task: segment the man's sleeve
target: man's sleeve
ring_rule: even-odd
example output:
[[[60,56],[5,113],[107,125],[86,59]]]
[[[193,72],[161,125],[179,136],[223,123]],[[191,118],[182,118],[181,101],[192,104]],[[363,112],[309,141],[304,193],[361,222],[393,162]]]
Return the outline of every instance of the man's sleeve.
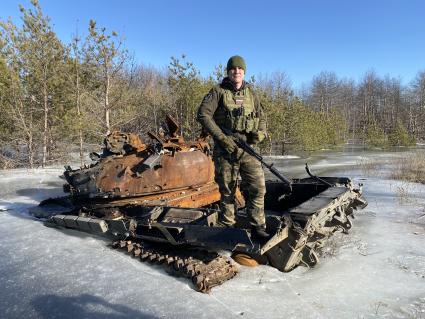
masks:
[[[208,133],[215,139],[219,140],[223,137],[224,133],[222,131],[214,121],[213,116],[218,107],[220,96],[218,90],[213,87],[209,92],[203,99],[197,113],[197,120]]]
[[[259,122],[258,131],[263,131],[261,132],[267,133],[267,121],[266,114],[264,108],[259,99],[257,95],[255,95],[255,99],[256,107],[255,107],[258,113],[259,118]]]

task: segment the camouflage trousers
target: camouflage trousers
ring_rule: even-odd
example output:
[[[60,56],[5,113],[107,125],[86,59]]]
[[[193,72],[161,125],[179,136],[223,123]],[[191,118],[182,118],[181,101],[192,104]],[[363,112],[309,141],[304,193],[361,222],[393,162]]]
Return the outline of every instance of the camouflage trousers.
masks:
[[[228,155],[221,154],[214,157],[215,169],[215,178],[219,188],[221,196],[220,203],[220,208],[221,212],[220,221],[224,224],[231,226],[235,224],[235,208],[236,210],[235,196],[238,176],[240,173],[241,179],[241,191],[245,198],[247,215],[250,217],[250,222],[253,227],[265,227],[264,198],[266,192],[264,172],[260,162],[250,155],[244,152],[239,159],[233,159]]]

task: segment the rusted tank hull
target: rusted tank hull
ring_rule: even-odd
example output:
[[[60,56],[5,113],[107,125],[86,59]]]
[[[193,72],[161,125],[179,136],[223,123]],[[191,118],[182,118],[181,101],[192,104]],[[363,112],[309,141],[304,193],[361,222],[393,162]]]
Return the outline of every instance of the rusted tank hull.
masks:
[[[178,189],[190,188],[194,188],[214,182],[214,166],[211,158],[200,150],[187,152],[178,152],[172,155],[164,154],[159,157],[158,166],[151,168],[146,168],[144,163],[149,156],[141,156],[134,154],[118,157],[113,156],[106,158],[95,165],[89,168],[68,172],[66,177],[72,188],[73,195],[80,196],[86,196],[91,198],[100,197],[105,197],[114,198],[139,196],[145,194],[161,193]]]
[[[114,132],[107,136],[104,141],[105,147],[101,155],[94,153],[90,156],[95,162],[88,167],[72,170],[69,166],[63,174],[67,182],[64,186],[64,190],[69,192],[71,199],[77,208],[82,206],[90,208],[109,207],[131,205],[154,206],[163,205],[193,208],[207,206],[217,202],[220,197],[219,191],[214,179],[214,167],[208,142],[204,139],[188,142],[178,135],[178,125],[171,117],[167,117],[168,137],[149,133],[152,140],[150,144],[143,143],[137,135],[129,133]],[[237,197],[239,206],[243,206],[243,198],[238,190]]]
[[[218,186],[214,180],[214,165],[210,157],[201,151],[178,152],[174,156],[168,155],[160,155],[157,167],[150,169],[142,169],[145,159],[139,157],[134,154],[123,157],[110,157],[89,168],[65,172],[73,201],[77,206],[98,207],[105,207],[122,206],[130,204],[148,206],[171,206],[191,208],[204,207],[219,201],[220,197]],[[236,195],[238,207],[244,206],[244,199],[238,188]]]
[[[244,210],[237,211],[237,228],[222,228],[217,223],[218,211],[200,208],[188,209],[162,206],[149,207],[145,205],[129,204],[120,208],[120,219],[106,217],[102,212],[104,207],[94,207],[84,214],[81,222],[74,216],[61,215],[53,217],[52,222],[59,225],[83,230],[89,227],[86,217],[97,217],[89,222],[104,220],[108,223],[108,229],[102,232],[130,236],[139,240],[144,240],[179,246],[189,245],[216,250],[222,249],[249,254],[261,263],[268,264],[282,271],[289,271],[300,265],[312,267],[318,262],[317,250],[324,240],[337,231],[348,232],[351,227],[351,216],[355,209],[363,208],[366,204],[361,195],[361,189],[355,187],[348,178],[324,178],[332,187],[308,178],[293,181],[293,193],[285,198],[279,200],[285,185],[280,182],[267,182],[268,195],[266,204],[267,212],[267,229],[272,235],[266,242],[251,235],[249,219]],[[134,225],[121,229],[123,222],[127,225]]]
[[[112,198],[92,198],[84,200],[79,200],[78,204],[93,208],[110,207],[120,207],[128,205],[136,205],[152,207],[153,206],[169,206],[189,208],[193,208],[204,207],[219,201],[220,197],[218,186],[215,182],[210,182],[198,187],[191,187],[163,192],[159,192],[138,196],[110,199]],[[243,198],[241,198],[241,202],[243,203]]]

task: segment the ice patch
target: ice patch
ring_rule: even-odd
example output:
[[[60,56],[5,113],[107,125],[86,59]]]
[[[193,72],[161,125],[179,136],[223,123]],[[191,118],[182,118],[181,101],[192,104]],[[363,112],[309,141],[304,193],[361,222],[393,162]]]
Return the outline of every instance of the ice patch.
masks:
[[[43,199],[60,195],[62,181],[57,177],[62,173],[62,169],[0,171],[0,250],[2,254],[0,261],[0,312],[4,318],[103,318],[107,317],[120,318],[128,317],[199,318],[367,318],[387,317],[392,318],[420,318],[425,316],[425,293],[424,274],[425,264],[424,227],[425,185],[404,183],[387,179],[386,168],[379,166],[372,176],[366,176],[355,164],[359,157],[367,159],[384,159],[396,154],[387,153],[360,156],[356,153],[325,156],[312,159],[311,167],[317,174],[317,168],[327,168],[326,175],[355,177],[355,181],[364,183],[364,194],[370,205],[355,214],[356,218],[349,235],[339,234],[326,246],[319,265],[314,270],[300,267],[289,273],[283,273],[271,267],[261,266],[254,268],[240,267],[240,273],[233,279],[216,288],[207,296],[194,291],[186,279],[172,277],[159,267],[151,266],[109,248],[107,240],[71,230],[61,230],[45,227],[41,222],[27,217],[26,210]],[[276,157],[276,165],[283,165],[287,171],[303,170],[304,163],[298,160],[281,162]],[[411,201],[398,201],[398,187],[406,187]]]
[[[270,155],[268,156],[262,156],[266,159],[297,159],[301,157],[294,155]]]

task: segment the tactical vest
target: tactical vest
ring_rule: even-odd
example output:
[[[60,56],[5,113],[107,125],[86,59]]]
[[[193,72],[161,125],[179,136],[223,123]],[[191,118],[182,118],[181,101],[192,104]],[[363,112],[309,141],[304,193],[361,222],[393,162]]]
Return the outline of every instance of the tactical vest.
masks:
[[[221,88],[222,96],[222,103],[223,109],[214,114],[214,119],[218,126],[227,130],[234,132],[249,133],[258,131],[259,121],[259,115],[254,104],[254,97],[250,88],[246,86],[243,90],[235,92]]]

